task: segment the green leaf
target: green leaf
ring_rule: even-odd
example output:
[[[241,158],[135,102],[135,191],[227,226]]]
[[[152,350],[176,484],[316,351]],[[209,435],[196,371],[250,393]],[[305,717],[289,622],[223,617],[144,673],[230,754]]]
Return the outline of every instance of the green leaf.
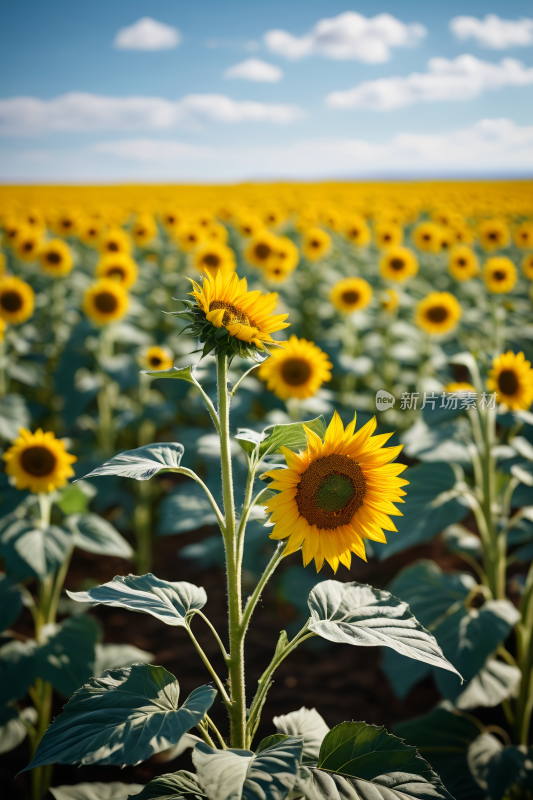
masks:
[[[457,696],[454,703],[457,708],[463,710],[479,707],[494,707],[500,704],[503,700],[516,695],[521,679],[521,672],[518,668],[489,656],[481,670],[466,684],[466,688]]]
[[[182,368],[173,367],[166,370],[152,371],[145,371],[142,373],[155,378],[167,378],[183,380],[196,385],[200,386],[194,375],[197,365],[190,365]]]
[[[31,706],[20,711],[20,716],[15,708],[10,707],[6,707],[0,710],[0,754],[10,751],[16,747],[26,738],[27,730],[24,722],[35,725],[37,721],[37,711]]]
[[[317,762],[323,738],[329,733],[329,727],[315,708],[311,709],[301,707],[298,711],[290,712],[289,714],[277,716],[273,718],[273,724],[279,732],[290,736],[303,737],[303,748],[302,763]]]
[[[175,773],[163,775],[156,778],[146,785],[143,790],[138,796],[138,800],[200,800],[208,797],[202,790],[198,782],[197,776],[184,770]]]
[[[40,743],[33,760],[26,770],[52,763],[62,763],[135,765],[177,742],[182,735],[201,720],[214,701],[216,690],[209,686],[203,686],[192,692],[182,706],[178,708],[179,686],[175,678],[161,666],[135,665],[129,668],[108,671],[100,678],[93,678],[74,694],[61,713],[49,727]]]
[[[503,800],[503,798],[528,798],[533,790],[533,747],[528,750],[524,747],[503,747],[500,741],[490,733],[485,733],[478,737],[470,746],[468,752],[468,761],[471,771],[479,786],[486,791],[488,800]]]
[[[2,533],[0,537],[0,549],[5,560],[11,571],[18,576],[25,571],[24,577],[31,575],[43,578],[63,563],[69,550],[73,546],[72,535],[64,529],[56,525],[51,525],[45,528],[41,528],[36,520],[18,519],[10,524]]]
[[[400,438],[405,446],[405,452],[409,457],[418,459],[423,462],[464,463],[470,463],[470,457],[467,448],[463,442],[459,440],[460,429],[457,425],[447,424],[428,426],[424,419],[420,419]]]
[[[130,545],[121,535],[112,524],[97,514],[88,513],[75,515],[65,519],[65,525],[73,535],[75,546],[87,552],[129,559],[133,558],[134,552]]]
[[[33,684],[37,676],[37,661],[35,656],[38,645],[34,640],[26,641],[12,640],[0,648],[0,704],[4,705],[10,701],[19,699],[24,696],[29,686]]]
[[[270,426],[264,429],[263,434],[267,435],[261,442],[259,448],[259,453],[262,457],[267,451],[271,454],[276,452],[280,452],[280,447],[284,446],[296,452],[307,448],[307,440],[303,425],[307,426],[322,439],[324,438],[327,426],[323,415],[312,420],[300,423],[293,423]]]
[[[18,437],[20,428],[29,429],[31,422],[31,417],[24,398],[18,394],[6,394],[0,401],[0,438],[10,442]]]
[[[249,454],[254,451],[257,445],[263,440],[264,434],[251,429],[243,428],[238,428],[235,438],[236,440],[244,451]]]
[[[383,645],[413,659],[459,674],[456,669],[444,656],[433,635],[420,624],[410,611],[408,605],[387,592],[354,582],[343,583],[329,579],[317,585],[310,593],[308,603],[311,614],[309,630],[330,641],[362,646]]]
[[[18,617],[22,609],[22,595],[20,590],[16,583],[6,575],[4,574],[0,576],[0,633],[7,629]]]
[[[68,515],[79,513],[87,513],[89,502],[96,493],[96,488],[90,483],[83,481],[79,481],[76,485],[70,484],[63,491],[60,498],[57,503],[63,514]]]
[[[189,481],[181,485],[173,492],[165,497],[160,506],[159,511],[158,535],[167,535],[195,530],[206,525],[216,524],[217,520],[210,503],[201,487],[196,483]]]
[[[127,667],[131,666],[136,663],[149,663],[154,659],[154,655],[150,652],[144,651],[132,645],[110,643],[104,644],[96,643],[93,677],[100,677],[105,670]]]
[[[88,615],[84,614],[66,619],[61,623],[47,626],[42,630],[46,641],[38,646],[36,654],[38,676],[48,682],[62,695],[69,697],[92,677],[94,668],[96,644],[101,636],[100,626],[95,618]]]
[[[117,576],[111,581],[100,586],[94,587],[85,592],[66,592],[73,600],[94,605],[101,604],[116,607],[121,607],[151,615],[169,625],[178,626],[186,626],[186,615],[195,609],[201,609],[207,601],[205,590],[187,582],[172,582],[161,580],[150,573],[142,576],[130,575],[126,577]]]
[[[143,786],[139,784],[126,784],[114,781],[107,783],[96,782],[92,783],[82,783],[74,785],[67,785],[55,787],[50,787],[49,791],[56,800],[127,800],[128,797],[137,796],[143,790]]]
[[[132,478],[139,480],[147,480],[160,472],[173,471],[178,470],[184,451],[183,445],[179,443],[155,443],[124,452],[112,458],[101,466],[87,474],[84,478],[109,475],[115,475]]]
[[[301,757],[303,744],[301,738],[284,737],[283,741],[279,741],[255,754],[248,750],[214,750],[202,742],[196,745],[192,755],[193,762],[197,770],[200,784],[210,800],[286,800],[294,786]]]

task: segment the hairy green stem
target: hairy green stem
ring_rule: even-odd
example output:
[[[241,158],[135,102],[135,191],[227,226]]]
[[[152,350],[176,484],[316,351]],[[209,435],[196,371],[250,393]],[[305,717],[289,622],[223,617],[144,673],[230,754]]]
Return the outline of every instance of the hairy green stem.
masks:
[[[284,551],[286,548],[286,542],[279,542],[277,547],[272,557],[258,583],[253,593],[250,597],[244,611],[241,624],[243,633],[245,633],[252,615],[259,600],[264,587],[283,557]]]

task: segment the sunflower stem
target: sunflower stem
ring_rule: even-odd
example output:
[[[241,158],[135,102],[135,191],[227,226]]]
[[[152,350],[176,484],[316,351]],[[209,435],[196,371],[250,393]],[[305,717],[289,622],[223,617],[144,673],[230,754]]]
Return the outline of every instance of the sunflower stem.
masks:
[[[259,600],[264,587],[282,559],[286,547],[287,541],[283,541],[278,543],[277,547],[262,575],[253,593],[249,598],[244,611],[241,625],[243,633],[245,633],[252,615]]]

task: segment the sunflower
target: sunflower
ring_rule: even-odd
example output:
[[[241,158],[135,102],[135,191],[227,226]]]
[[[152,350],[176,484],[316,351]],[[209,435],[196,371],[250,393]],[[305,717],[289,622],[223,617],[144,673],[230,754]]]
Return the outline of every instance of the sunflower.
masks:
[[[516,246],[522,249],[533,249],[533,222],[529,221],[528,222],[524,222],[514,230],[514,236],[513,236]]]
[[[374,227],[374,239],[377,247],[383,249],[401,245],[403,241],[403,231],[399,224],[391,221],[383,221],[375,223]]]
[[[175,209],[168,209],[161,214],[160,219],[164,227],[169,234],[174,235],[179,228],[183,220],[183,215]]]
[[[500,294],[512,291],[517,281],[517,271],[512,261],[506,257],[493,257],[488,259],[483,268],[483,279],[488,290],[492,293]]]
[[[332,230],[337,232],[341,230],[343,226],[343,217],[335,208],[330,208],[320,211],[320,219],[322,223]]]
[[[52,432],[44,432],[39,428],[34,435],[29,430],[19,429],[20,436],[8,450],[4,453],[3,458],[6,462],[6,474],[14,478],[16,487],[20,490],[27,489],[34,493],[46,493],[62,487],[67,483],[67,479],[75,475],[71,464],[77,461],[77,457],[68,453],[62,440],[58,440]]]
[[[456,242],[460,244],[467,245],[473,244],[475,237],[474,232],[466,224],[462,223],[462,224],[453,226],[453,230]]]
[[[244,237],[250,237],[254,236],[264,228],[263,222],[259,216],[248,213],[241,213],[236,217],[235,224],[237,231]]]
[[[79,239],[86,245],[94,247],[98,246],[101,237],[105,228],[105,224],[101,219],[94,217],[84,217],[79,222],[77,227]]]
[[[450,253],[449,262],[449,270],[451,275],[458,281],[466,281],[477,275],[479,271],[479,264],[476,254],[467,245],[456,245]]]
[[[445,389],[447,393],[476,392],[475,387],[471,384],[467,382],[451,382],[446,385]]]
[[[194,252],[193,259],[196,269],[201,273],[207,271],[213,278],[220,269],[227,273],[235,271],[236,267],[235,256],[233,250],[224,244],[216,241],[204,241]]]
[[[418,249],[424,252],[437,253],[441,252],[443,231],[440,226],[432,222],[422,222],[414,230],[412,234],[413,241]]]
[[[123,229],[116,227],[109,230],[100,238],[99,249],[102,254],[112,254],[123,253],[130,254],[132,249],[132,243],[128,234]]]
[[[366,246],[371,240],[371,231],[365,219],[359,215],[351,215],[345,223],[343,231],[346,238],[355,245],[360,246]]]
[[[274,251],[271,260],[272,263],[281,267],[285,270],[291,271],[297,267],[300,259],[300,253],[298,248],[294,242],[288,237],[283,236],[281,237],[276,237]]]
[[[127,289],[135,283],[138,277],[138,267],[134,259],[128,253],[121,253],[111,254],[111,253],[101,257],[96,267],[96,277],[99,279],[108,279],[116,281],[121,284],[124,289]]]
[[[23,220],[12,216],[2,219],[3,242],[6,246],[13,247],[16,245],[18,237],[22,234],[26,227]]]
[[[264,267],[272,257],[275,250],[276,242],[276,236],[266,229],[254,235],[244,251],[244,258],[252,265],[256,267]]]
[[[154,218],[151,214],[139,214],[136,217],[131,229],[131,235],[136,245],[141,248],[145,247],[153,241],[157,235],[157,224]]]
[[[269,228],[278,226],[284,219],[285,215],[280,208],[270,207],[261,213],[261,217],[265,226]]]
[[[330,299],[334,307],[338,310],[345,313],[349,313],[362,310],[368,306],[372,298],[372,289],[369,283],[362,278],[358,277],[344,278],[337,282],[333,287],[330,294]]]
[[[172,368],[174,361],[173,355],[168,348],[157,346],[150,346],[145,352],[142,357],[142,362],[150,371],[158,371],[170,369]]]
[[[109,279],[100,279],[85,291],[82,309],[96,324],[101,325],[116,321],[121,318],[126,314],[128,307],[128,297],[125,290],[120,283],[115,280]]]
[[[456,237],[454,232],[452,228],[442,226],[441,229],[441,250],[449,251],[456,242]]]
[[[71,271],[73,263],[72,255],[69,247],[66,242],[60,239],[54,239],[43,245],[39,253],[39,257],[41,268],[46,274],[56,277],[67,275]]]
[[[186,252],[189,252],[195,249],[205,238],[205,229],[194,223],[186,222],[177,230],[177,239],[180,249]]]
[[[4,253],[0,252],[0,277],[1,277],[5,274],[6,268],[6,258]]]
[[[391,313],[395,311],[399,306],[399,297],[397,293],[394,289],[390,289],[385,290],[381,296],[380,300],[382,307],[386,312]]]
[[[312,342],[291,335],[288,341],[283,343],[283,349],[278,352],[275,359],[271,357],[266,359],[261,366],[258,373],[260,378],[267,382],[268,389],[276,394],[280,399],[285,400],[291,397],[303,399],[313,396],[319,390],[323,383],[331,380],[331,371],[332,365],[325,353]]]
[[[15,325],[21,324],[27,320],[32,316],[34,309],[34,291],[30,285],[16,277],[11,276],[9,277],[4,277],[0,279],[0,316],[8,323]]]
[[[27,225],[42,232],[46,231],[46,223],[44,217],[42,213],[38,208],[34,207],[30,207],[25,211],[24,218]]]
[[[529,280],[533,280],[533,253],[525,256],[521,263],[521,268],[523,273]]]
[[[496,392],[498,401],[505,404],[512,410],[529,409],[533,401],[533,370],[530,362],[525,360],[523,351],[516,354],[510,350],[493,360],[492,368],[488,374],[487,386],[490,391]]]
[[[416,324],[421,328],[430,334],[434,335],[443,334],[453,329],[461,318],[462,312],[461,306],[455,296],[448,292],[432,292],[425,298],[418,303],[416,313]]]
[[[217,343],[249,356],[253,353],[247,345],[253,345],[261,350],[265,349],[264,344],[276,344],[270,334],[290,326],[285,321],[289,314],[272,315],[278,297],[277,293],[262,295],[260,291],[248,292],[246,278],[240,280],[235,272],[228,276],[219,271],[214,279],[206,273],[202,286],[192,280],[194,291],[190,293],[196,300],[196,309],[191,309],[194,316],[191,333],[198,335],[201,342],[212,342],[214,347]],[[219,336],[221,327],[226,328],[229,337],[227,345]],[[244,343],[244,347],[232,342],[232,338]]]
[[[364,538],[385,543],[384,530],[397,531],[389,515],[402,515],[393,504],[404,500],[402,487],[409,482],[398,477],[407,466],[389,463],[399,454],[402,446],[384,448],[385,444],[392,434],[372,436],[376,426],[375,416],[355,434],[355,418],[345,429],[336,411],[323,440],[304,425],[308,446],[304,452],[297,454],[285,447],[281,448],[289,469],[273,470],[265,474],[273,480],[269,488],[280,490],[278,494],[265,503],[274,526],[270,539],[288,539],[284,556],[302,548],[304,567],[314,558],[317,571],[321,569],[325,558],[335,572],[340,564],[350,568],[352,552],[366,561]]]
[[[305,257],[310,261],[316,261],[327,255],[331,248],[331,236],[325,231],[318,227],[312,227],[304,231],[302,241],[302,251]]]
[[[506,223],[500,219],[492,219],[481,222],[478,228],[480,243],[484,250],[488,251],[492,251],[506,247],[510,241],[510,232]]]
[[[75,236],[78,232],[78,225],[80,221],[80,215],[73,209],[67,209],[54,214],[50,224],[50,226],[55,234],[62,236]]]
[[[30,227],[26,227],[20,232],[14,247],[17,257],[21,260],[27,262],[33,262],[37,259],[42,236],[41,231]]]
[[[413,251],[405,247],[397,246],[393,246],[386,250],[380,262],[380,272],[382,277],[397,282],[402,282],[418,273],[418,261]]]
[[[206,240],[211,241],[218,242],[222,244],[226,244],[228,239],[228,232],[227,228],[223,225],[215,221],[209,228],[205,229],[205,236]]]

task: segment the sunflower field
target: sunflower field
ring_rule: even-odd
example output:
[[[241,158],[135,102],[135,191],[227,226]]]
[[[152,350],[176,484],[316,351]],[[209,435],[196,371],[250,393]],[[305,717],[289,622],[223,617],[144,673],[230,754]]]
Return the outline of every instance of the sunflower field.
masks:
[[[0,478],[0,792],[4,798],[75,800],[447,800],[531,800],[533,796],[533,307],[533,182],[279,184],[224,186],[8,187],[0,188],[0,436],[4,465]]]

